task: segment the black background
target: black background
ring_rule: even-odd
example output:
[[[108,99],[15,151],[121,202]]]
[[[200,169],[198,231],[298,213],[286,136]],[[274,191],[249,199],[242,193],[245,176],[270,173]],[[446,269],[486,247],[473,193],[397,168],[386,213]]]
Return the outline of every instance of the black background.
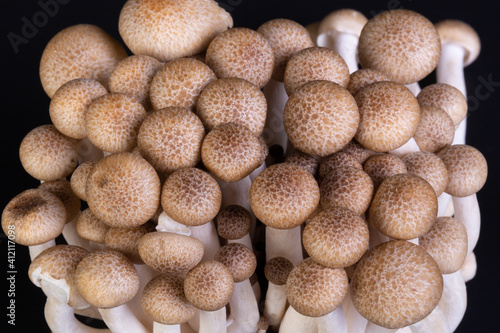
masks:
[[[357,9],[369,18],[383,10],[398,8],[412,9],[422,14],[434,22],[450,18],[463,20],[475,28],[481,38],[482,50],[478,59],[465,70],[469,103],[467,143],[479,149],[487,158],[489,165],[489,177],[486,185],[478,194],[482,215],[481,235],[475,251],[478,263],[478,270],[475,278],[467,283],[468,307],[465,318],[456,332],[498,332],[500,286],[498,236],[500,229],[497,213],[500,183],[498,174],[500,170],[497,146],[500,142],[500,63],[500,10],[493,2],[480,0],[472,1],[421,1],[417,0],[351,1],[221,0],[232,15],[236,26],[255,29],[268,20],[276,18],[288,18],[305,25],[320,20],[333,10],[344,8]],[[0,176],[1,210],[12,197],[24,190],[38,186],[38,182],[25,173],[18,158],[18,148],[24,135],[37,126],[51,122],[48,113],[49,99],[42,89],[38,74],[39,61],[45,45],[57,32],[71,25],[82,23],[96,24],[120,40],[117,28],[119,13],[124,1],[84,0],[59,0],[60,4],[55,14],[44,22],[39,12],[43,9],[37,0],[23,1],[9,1],[1,0],[1,57],[0,122],[1,172]],[[28,249],[18,245],[16,249],[16,327],[7,324],[8,287],[6,283],[7,247],[5,235],[1,234],[0,251],[1,283],[0,327],[5,327],[7,332],[26,332],[35,328],[37,332],[48,332],[43,315],[44,295],[40,289],[31,284],[27,276],[29,262]],[[15,51],[7,36],[11,33],[21,35],[25,19],[32,22],[35,17],[41,26]],[[434,81],[432,74],[422,82],[424,86]],[[44,3],[51,0],[40,0]]]

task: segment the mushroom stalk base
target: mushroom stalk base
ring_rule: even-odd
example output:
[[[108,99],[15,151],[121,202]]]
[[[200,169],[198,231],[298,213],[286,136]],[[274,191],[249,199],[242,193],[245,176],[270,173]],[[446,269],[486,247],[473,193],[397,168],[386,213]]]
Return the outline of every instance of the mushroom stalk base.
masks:
[[[291,306],[289,306],[284,316],[280,326],[279,333],[312,333],[317,332],[317,325],[316,318],[310,317],[305,316],[299,313]]]
[[[156,322],[154,322],[153,327],[153,333],[181,333],[181,328],[179,324],[175,325],[167,325]]]
[[[291,261],[295,265],[296,265],[303,260],[303,255],[301,243],[301,228],[300,225],[291,229],[278,229],[267,226],[265,234],[266,254],[266,262],[275,257],[283,257]]]
[[[264,317],[266,317],[268,321],[268,325],[274,329],[278,328],[285,313],[287,306],[287,301],[286,296],[285,285],[277,285],[269,281],[268,288],[266,294],[264,309]]]
[[[135,333],[151,333],[136,317],[126,303],[117,307],[106,309],[99,309],[103,320],[112,332]]]
[[[199,333],[227,333],[226,322],[226,307],[222,307],[221,309],[214,311],[199,311],[200,315],[200,328]]]
[[[258,324],[260,317],[258,306],[250,281],[248,279],[241,282],[234,283],[234,290],[229,303],[230,305],[230,315],[234,320],[232,324],[227,328],[228,333],[255,333],[258,329]]]
[[[37,245],[29,246],[29,250],[31,261],[32,261],[42,252],[47,249],[52,247],[56,245],[55,240],[51,240],[47,242],[42,244]]]

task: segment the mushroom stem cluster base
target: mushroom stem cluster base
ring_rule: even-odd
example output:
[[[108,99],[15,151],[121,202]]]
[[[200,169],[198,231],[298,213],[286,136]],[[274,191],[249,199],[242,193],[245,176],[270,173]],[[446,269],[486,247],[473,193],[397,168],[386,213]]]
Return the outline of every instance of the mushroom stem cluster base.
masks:
[[[310,333],[317,332],[317,326],[316,319],[311,317],[306,317],[299,313],[291,306],[289,306],[282,321],[280,326],[279,333]]]

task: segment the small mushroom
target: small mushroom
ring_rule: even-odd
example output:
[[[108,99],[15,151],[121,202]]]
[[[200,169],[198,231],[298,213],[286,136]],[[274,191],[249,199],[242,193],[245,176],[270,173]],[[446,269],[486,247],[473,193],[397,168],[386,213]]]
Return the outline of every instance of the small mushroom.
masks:
[[[315,176],[318,170],[319,165],[319,161],[317,157],[309,154],[307,154],[297,150],[290,153],[286,158],[284,162],[300,166],[310,173]]]
[[[402,159],[407,169],[408,173],[418,176],[426,180],[433,188],[439,200],[439,196],[444,192],[449,180],[448,171],[443,161],[436,155],[432,153],[420,152],[416,152],[405,155]],[[438,217],[442,215],[438,213]]]
[[[319,168],[319,174],[320,178],[325,178],[330,172],[335,170],[338,168],[347,167],[351,167],[359,169],[363,169],[363,167],[359,161],[352,155],[343,151],[339,151],[327,157],[321,161]]]
[[[421,106],[421,117],[413,138],[421,151],[430,152],[434,153],[449,145],[451,145],[454,139],[455,133],[455,127],[451,118],[444,110],[429,106]]]
[[[242,206],[236,205],[230,205],[221,209],[215,219],[218,235],[227,240],[228,243],[239,243],[244,245],[251,249],[253,248],[252,244],[252,240],[249,233],[250,233],[252,226],[252,216],[250,212]]]
[[[407,173],[407,168],[403,160],[399,157],[395,155],[389,154],[379,154],[370,157],[366,161],[363,166],[363,170],[369,175],[373,182],[375,191],[377,190],[380,185],[385,179],[397,174]]]
[[[79,216],[76,222],[76,231],[78,235],[84,239],[89,241],[89,248],[91,251],[96,250],[102,250],[106,248],[105,243],[105,239],[106,235],[110,228],[109,226],[93,214],[89,208],[86,208]]]
[[[391,81],[386,75],[379,71],[372,68],[363,68],[351,73],[348,87],[347,88],[354,97],[360,89],[372,83],[384,81]]]
[[[155,225],[149,222],[136,228],[110,228],[105,235],[104,243],[108,249],[115,250],[122,253],[133,263],[137,265],[144,263],[139,253],[138,246],[140,239],[146,234],[155,231]]]
[[[86,193],[86,189],[85,191],[86,186],[87,178],[92,169],[97,162],[98,161],[88,161],[78,165],[71,175],[70,182],[71,188],[75,195],[80,199],[87,202]]]
[[[375,152],[365,147],[361,144],[355,140],[351,140],[348,144],[343,147],[341,151],[349,154],[359,161],[359,163],[364,164],[368,158],[372,156],[377,154],[377,152]]]

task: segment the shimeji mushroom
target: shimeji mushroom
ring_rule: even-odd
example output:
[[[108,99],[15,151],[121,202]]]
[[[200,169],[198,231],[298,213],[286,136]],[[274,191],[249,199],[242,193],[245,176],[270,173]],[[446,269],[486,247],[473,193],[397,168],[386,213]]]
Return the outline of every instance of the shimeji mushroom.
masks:
[[[397,174],[407,173],[407,168],[405,164],[401,158],[395,155],[389,154],[380,154],[369,157],[363,165],[363,170],[369,175],[373,182],[375,191],[377,190],[380,185],[385,179]]]
[[[303,168],[315,177],[319,167],[319,158],[315,156],[301,152],[297,150],[290,153],[285,159],[284,163],[294,164]]]
[[[342,151],[340,151],[328,156],[322,160],[319,166],[319,175],[321,179],[326,177],[330,172],[340,167],[351,167],[359,169],[363,169],[362,164],[352,155]]]
[[[348,87],[347,88],[354,97],[358,91],[365,86],[372,83],[376,82],[387,81],[391,81],[386,75],[379,71],[371,68],[363,68],[351,73]]]
[[[461,268],[460,269],[461,274],[465,282],[467,282],[471,280],[475,277],[477,270],[477,266],[476,257],[474,253],[475,252],[471,252],[466,258]]]
[[[76,196],[83,201],[87,201],[86,192],[86,186],[87,178],[92,169],[97,161],[92,160],[79,164],[76,168],[71,175],[70,180],[71,189]]]
[[[106,233],[104,242],[107,248],[123,253],[133,264],[144,264],[138,249],[138,245],[141,238],[146,234],[155,231],[155,224],[149,222],[136,228],[110,228]]]
[[[102,250],[106,248],[105,243],[105,239],[106,235],[110,228],[110,226],[105,223],[101,220],[87,207],[79,216],[76,222],[76,231],[79,236],[89,242],[89,248],[91,251],[96,250]]]
[[[408,173],[418,176],[426,180],[433,188],[438,198],[438,207],[439,205],[439,196],[444,192],[449,180],[447,167],[444,163],[436,154],[425,152],[414,152],[404,156],[402,159],[407,169]],[[439,213],[439,206],[438,209],[438,216],[442,216]]]
[[[374,155],[378,154],[378,153],[367,148],[355,140],[351,140],[348,144],[343,147],[341,151],[347,153],[352,156],[360,162],[358,163],[364,164],[368,158]]]
[[[220,210],[215,219],[218,235],[226,240],[228,244],[231,243],[239,243],[244,245],[253,250],[252,240],[249,234],[251,230],[253,221],[251,213],[243,207],[238,205],[230,205],[220,209]]]
[[[430,152],[434,153],[447,146],[452,144],[455,134],[455,127],[452,119],[444,110],[431,106],[421,106],[421,118],[413,137],[418,146],[421,151]]]

